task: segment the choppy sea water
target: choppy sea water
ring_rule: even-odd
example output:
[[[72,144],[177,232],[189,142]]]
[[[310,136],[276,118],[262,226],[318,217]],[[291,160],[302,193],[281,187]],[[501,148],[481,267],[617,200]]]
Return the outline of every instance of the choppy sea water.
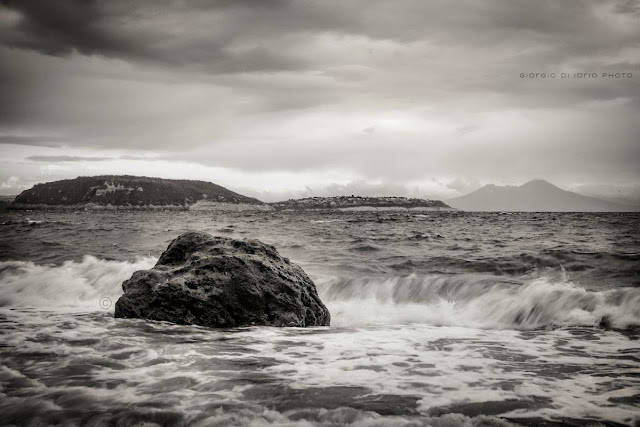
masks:
[[[0,425],[179,426],[473,426],[640,425],[640,214],[580,214],[382,213],[302,214],[187,212],[84,212],[80,213],[0,212]],[[190,229],[238,238],[259,238],[305,268],[332,314],[332,326],[306,329],[257,327],[220,330],[113,318],[113,304],[122,292],[120,284],[138,269],[150,268],[172,239]]]

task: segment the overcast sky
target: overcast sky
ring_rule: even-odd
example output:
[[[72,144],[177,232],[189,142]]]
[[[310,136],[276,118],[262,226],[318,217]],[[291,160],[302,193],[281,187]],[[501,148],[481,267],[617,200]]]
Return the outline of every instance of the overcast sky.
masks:
[[[83,175],[124,174],[208,180],[266,201],[313,195],[351,194],[374,195],[405,195],[444,199],[460,196],[487,183],[518,184],[541,177],[568,190],[640,203],[640,0],[613,0],[428,0],[259,0],[181,1],[0,0],[0,194],[16,194],[36,183]],[[521,77],[521,73],[554,73],[554,77]],[[595,73],[597,77],[573,77],[578,73]]]

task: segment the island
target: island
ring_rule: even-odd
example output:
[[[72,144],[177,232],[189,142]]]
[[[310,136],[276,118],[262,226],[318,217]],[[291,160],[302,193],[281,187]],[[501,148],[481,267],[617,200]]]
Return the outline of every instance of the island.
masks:
[[[0,195],[0,210],[3,210],[10,206],[11,204],[14,200],[16,196],[6,195]]]
[[[320,197],[311,197],[299,199],[290,199],[286,201],[272,203],[268,204],[277,211],[331,210],[342,211],[381,210],[416,210],[425,211],[456,210],[439,200],[427,200],[423,199],[391,196],[387,197],[378,197],[358,196],[352,195],[350,196]]]
[[[217,210],[240,211],[248,210],[302,212],[310,210],[349,211],[439,211],[457,210],[439,200],[430,200],[392,196],[383,197],[357,196],[311,197],[271,203],[265,203],[257,199],[245,196],[213,183],[203,181],[167,179],[150,177],[123,175],[102,175],[98,176],[81,177],[38,184],[18,195],[7,208],[17,210],[41,209],[48,210],[135,210],[142,209],[185,210]]]
[[[179,180],[123,175],[103,175],[99,176],[83,177],[38,184],[23,192],[15,198],[9,209],[150,209],[241,210],[250,209],[257,210],[272,210],[272,208],[257,199],[241,195],[214,183],[192,180]]]

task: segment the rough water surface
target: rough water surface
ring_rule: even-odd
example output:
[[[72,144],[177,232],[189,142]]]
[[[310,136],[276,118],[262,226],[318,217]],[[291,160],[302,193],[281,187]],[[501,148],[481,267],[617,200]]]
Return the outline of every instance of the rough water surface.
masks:
[[[8,212],[0,214],[0,397],[0,425],[183,426],[275,425],[280,426],[558,426],[638,425],[640,421],[640,214],[487,214],[452,212],[417,214],[395,213],[215,213],[203,212],[135,212],[87,213]],[[332,327],[211,329],[113,317],[113,304],[122,293],[121,283],[137,270],[150,268],[172,239],[190,229],[233,238],[256,238],[275,246],[280,253],[305,268],[332,314]]]

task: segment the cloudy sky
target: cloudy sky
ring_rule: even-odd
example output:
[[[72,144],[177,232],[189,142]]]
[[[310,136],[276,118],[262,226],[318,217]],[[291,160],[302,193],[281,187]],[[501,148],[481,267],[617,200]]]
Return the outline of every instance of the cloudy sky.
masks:
[[[406,195],[443,199],[459,196],[488,183],[519,184],[540,177],[566,189],[640,204],[640,0],[347,0],[144,0],[0,0],[0,194],[16,194],[36,183],[83,175],[127,174],[208,180],[266,201],[302,196],[339,194]]]

